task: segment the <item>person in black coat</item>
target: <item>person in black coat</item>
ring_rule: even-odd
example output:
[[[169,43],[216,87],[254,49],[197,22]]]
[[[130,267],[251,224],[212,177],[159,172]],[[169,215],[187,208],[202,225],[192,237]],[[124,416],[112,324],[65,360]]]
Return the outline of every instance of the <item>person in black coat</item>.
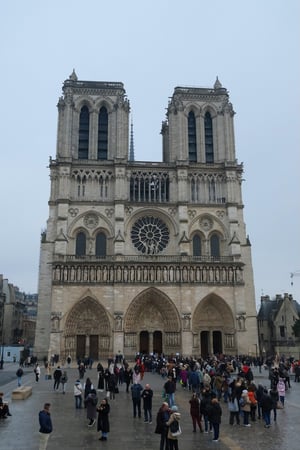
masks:
[[[110,410],[110,406],[108,403],[108,399],[104,398],[97,409],[98,414],[97,431],[101,431],[101,436],[99,440],[105,441],[107,440],[107,436],[110,430],[109,417]]]
[[[170,417],[170,413],[169,406],[167,402],[163,402],[157,414],[156,420],[156,424],[155,433],[161,435],[160,444],[160,450],[164,450],[164,449],[168,450],[169,446],[167,437],[168,431],[168,427],[166,424],[168,421]]]
[[[222,411],[221,407],[217,398],[212,398],[211,403],[211,404],[208,408],[208,414],[209,420],[212,425],[214,432],[214,437],[212,441],[217,442],[219,438],[219,433],[221,421]]]

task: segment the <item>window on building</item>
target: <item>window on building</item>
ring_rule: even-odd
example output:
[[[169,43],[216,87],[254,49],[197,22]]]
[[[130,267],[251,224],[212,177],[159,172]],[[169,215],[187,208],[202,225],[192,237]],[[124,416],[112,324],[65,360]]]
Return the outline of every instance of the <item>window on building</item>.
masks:
[[[284,326],[280,326],[279,328],[280,332],[280,337],[285,337],[285,327]]]
[[[191,111],[188,116],[188,141],[189,161],[192,162],[196,162],[197,160],[197,152],[196,131],[196,122],[194,113]]]
[[[211,116],[209,112],[206,112],[204,119],[205,137],[205,159],[206,163],[213,163],[214,161],[213,140],[213,131],[212,120]]]
[[[84,232],[79,232],[76,237],[76,248],[75,252],[76,256],[82,256],[86,255],[86,236]]]
[[[96,239],[96,248],[95,252],[97,257],[105,257],[106,255],[106,235],[102,232],[101,232],[97,234]]]
[[[193,256],[201,256],[201,237],[199,235],[195,235],[193,238]]]
[[[220,239],[218,235],[217,234],[213,234],[210,239],[210,246],[211,256],[214,257],[220,257]]]
[[[79,123],[79,132],[78,153],[78,159],[88,159],[89,137],[89,111],[87,107],[83,106],[81,109]]]
[[[107,111],[105,107],[101,107],[98,117],[98,160],[107,160],[108,148],[108,115]]]

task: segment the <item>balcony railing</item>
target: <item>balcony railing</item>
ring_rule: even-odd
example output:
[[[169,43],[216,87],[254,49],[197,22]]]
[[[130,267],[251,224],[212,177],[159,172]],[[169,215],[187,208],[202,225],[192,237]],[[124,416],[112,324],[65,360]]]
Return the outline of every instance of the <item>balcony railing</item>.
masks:
[[[202,256],[180,255],[108,255],[104,256],[88,255],[78,256],[80,255],[63,255],[55,254],[52,262],[66,262],[81,263],[85,262],[102,263],[124,262],[155,263],[203,263],[207,264],[216,263],[230,263],[234,262],[234,256],[221,256],[217,257],[211,256]]]

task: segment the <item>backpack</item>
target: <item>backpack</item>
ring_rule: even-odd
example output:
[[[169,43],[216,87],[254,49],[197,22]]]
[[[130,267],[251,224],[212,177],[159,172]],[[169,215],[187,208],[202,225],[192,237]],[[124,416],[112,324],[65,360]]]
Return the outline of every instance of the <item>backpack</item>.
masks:
[[[239,403],[240,407],[244,407],[246,403],[245,402],[244,398],[242,396],[239,401]]]

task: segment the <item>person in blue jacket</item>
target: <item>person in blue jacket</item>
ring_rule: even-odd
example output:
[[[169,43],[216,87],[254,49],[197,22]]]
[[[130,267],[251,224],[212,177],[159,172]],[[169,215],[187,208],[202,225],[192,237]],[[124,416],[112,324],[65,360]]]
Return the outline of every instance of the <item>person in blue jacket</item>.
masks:
[[[40,439],[39,440],[39,450],[46,450],[47,446],[48,440],[52,431],[53,430],[51,417],[50,412],[50,403],[46,403],[44,404],[44,408],[43,410],[39,412],[39,426],[40,424],[39,435]]]

